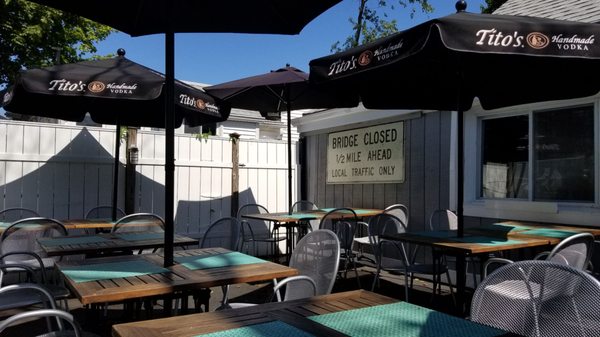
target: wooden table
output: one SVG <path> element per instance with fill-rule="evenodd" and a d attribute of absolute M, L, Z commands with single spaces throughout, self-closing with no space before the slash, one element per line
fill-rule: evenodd
<path fill-rule="evenodd" d="M 476 233 L 484 233 L 487 235 L 499 236 L 508 238 L 531 237 L 545 238 L 553 245 L 557 244 L 563 239 L 569 236 L 580 233 L 590 233 L 596 237 L 600 237 L 600 227 L 588 227 L 538 223 L 517 221 L 504 221 L 500 222 L 466 229 L 467 232 Z"/>
<path fill-rule="evenodd" d="M 410 233 L 403 233 L 391 235 L 381 235 L 384 239 L 400 241 L 419 245 L 423 245 L 433 247 L 435 252 L 457 256 L 456 263 L 456 280 L 458 313 L 462 314 L 466 312 L 465 303 L 466 305 L 466 268 L 465 263 L 466 257 L 484 253 L 490 253 L 530 247 L 541 247 L 545 246 L 550 247 L 553 241 L 551 238 L 526 236 L 510 238 L 505 238 L 497 236 L 487 236 L 467 233 L 463 238 L 458 238 L 455 231 L 426 231 L 428 232 Z"/>
<path fill-rule="evenodd" d="M 177 263 L 171 267 L 165 268 L 164 272 L 135 276 L 117 277 L 101 280 L 93 280 L 85 282 L 77 282 L 66 276 L 70 269 L 83 269 L 101 265 L 106 266 L 112 263 L 129 263 L 141 265 L 149 263 L 158 267 L 162 267 L 164 258 L 162 254 L 142 254 L 90 259 L 79 261 L 61 261 L 56 264 L 66 283 L 82 304 L 89 304 L 111 302 L 160 295 L 165 295 L 180 291 L 199 289 L 238 283 L 264 281 L 296 275 L 298 270 L 286 266 L 266 261 L 259 263 L 232 265 L 214 268 L 193 270 L 188 268 L 183 264 Z M 207 248 L 174 252 L 174 258 L 185 257 L 209 257 L 232 252 L 223 248 Z"/>
<path fill-rule="evenodd" d="M 118 251 L 160 248 L 164 246 L 164 233 L 123 232 L 118 233 L 101 233 L 93 235 L 67 236 L 63 237 L 41 238 L 37 239 L 40 246 L 49 256 L 57 256 L 87 254 L 93 254 Z M 179 235 L 174 235 L 174 246 L 179 246 L 198 245 L 199 240 Z"/>
<path fill-rule="evenodd" d="M 156 337 L 187 337 L 252 326 L 256 336 L 288 336 L 280 327 L 303 330 L 313 336 L 368 336 L 369 331 L 387 332 L 378 336 L 432 337 L 449 335 L 439 335 L 443 332 L 435 328 L 436 323 L 450 332 L 455 328 L 462 330 L 461 337 L 479 337 L 476 333 L 477 329 L 494 330 L 475 323 L 396 300 L 388 297 L 364 290 L 357 290 L 285 302 L 267 303 L 252 307 L 205 313 L 113 325 L 111 334 L 115 337 L 151 336 Z M 343 319 L 338 322 L 345 326 L 340 327 L 327 321 L 331 316 L 326 314 L 341 315 L 349 315 L 360 324 L 360 331 L 356 331 L 356 326 L 347 326 L 353 323 L 353 319 Z M 276 330 L 261 334 L 256 332 L 259 327 L 267 325 Z M 511 336 L 505 332 L 495 330 L 494 336 Z M 443 323 L 447 321 L 454 323 L 447 327 Z M 237 330 L 232 330 L 228 336 L 234 336 Z M 409 329 L 413 334 L 408 334 L 401 329 Z M 410 314 L 405 316 L 404 311 Z M 387 315 L 394 316 L 388 319 Z"/>
<path fill-rule="evenodd" d="M 293 250 L 295 243 L 293 236 L 293 229 L 297 227 L 298 223 L 302 221 L 319 220 L 323 218 L 327 213 L 329 211 L 333 210 L 333 208 L 325 208 L 327 209 L 309 210 L 291 213 L 285 212 L 250 214 L 242 215 L 243 218 L 265 221 L 269 221 L 274 223 L 276 227 L 282 227 L 286 228 L 286 254 L 290 255 Z M 370 217 L 381 213 L 385 210 L 377 209 L 350 208 L 356 212 L 358 218 Z M 347 213 L 341 212 L 333 214 L 334 217 L 340 218 L 344 218 Z"/>

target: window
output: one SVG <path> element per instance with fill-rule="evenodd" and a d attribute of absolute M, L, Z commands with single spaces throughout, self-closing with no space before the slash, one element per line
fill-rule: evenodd
<path fill-rule="evenodd" d="M 482 120 L 481 127 L 482 135 L 480 197 L 504 199 L 508 198 L 541 201 L 583 202 L 590 203 L 594 202 L 595 171 L 594 162 L 594 109 L 591 105 L 541 111 L 534 111 L 529 114 Z"/>
<path fill-rule="evenodd" d="M 201 125 L 193 127 L 189 126 L 186 124 L 184 124 L 184 133 L 189 134 L 205 134 L 216 135 L 216 123 L 211 123 L 209 124 Z"/>

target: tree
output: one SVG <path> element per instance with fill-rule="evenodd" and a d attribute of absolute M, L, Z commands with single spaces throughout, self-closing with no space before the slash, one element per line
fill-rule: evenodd
<path fill-rule="evenodd" d="M 485 2 L 487 6 L 481 6 L 481 12 L 484 13 L 491 14 L 503 4 L 508 0 L 485 0 Z"/>
<path fill-rule="evenodd" d="M 23 0 L 0 0 L 0 90 L 13 81 L 20 70 L 48 66 L 57 62 L 66 63 L 76 62 L 84 60 L 86 55 L 98 52 L 94 44 L 103 40 L 113 32 L 112 28 L 102 25 L 81 17 Z"/>
<path fill-rule="evenodd" d="M 349 20 L 352 25 L 353 35 L 348 37 L 342 44 L 339 40 L 331 46 L 331 52 L 337 52 L 367 43 L 381 37 L 389 35 L 398 31 L 396 19 L 389 19 L 389 11 L 394 11 L 397 5 L 404 8 L 410 7 L 410 17 L 412 18 L 417 10 L 415 7 L 420 7 L 421 11 L 428 14 L 434 10 L 428 0 L 399 0 L 393 3 L 386 0 L 374 0 L 369 3 L 369 0 L 359 0 L 359 5 L 356 19 L 350 18 Z"/>

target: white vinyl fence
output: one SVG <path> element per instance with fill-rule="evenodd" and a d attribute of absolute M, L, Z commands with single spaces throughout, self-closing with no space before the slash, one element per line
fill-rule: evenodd
<path fill-rule="evenodd" d="M 59 219 L 82 218 L 89 209 L 96 205 L 111 205 L 113 179 L 113 157 L 115 145 L 115 127 L 109 126 L 103 128 L 13 121 L 2 120 L 0 126 L 0 208 L 23 207 L 34 209 L 43 216 Z M 227 138 L 212 137 L 198 140 L 191 135 L 176 135 L 175 148 L 176 165 L 175 188 L 176 233 L 202 233 L 210 223 L 221 217 L 230 216 L 231 206 L 232 142 Z M 239 139 L 239 173 L 239 204 L 258 203 L 266 206 L 271 212 L 287 210 L 287 166 L 286 145 L 284 141 L 256 140 Z M 165 137 L 163 131 L 138 131 L 139 162 L 136 168 L 135 211 L 164 215 L 164 159 Z M 119 206 L 124 208 L 125 174 L 125 140 L 120 144 Z"/>

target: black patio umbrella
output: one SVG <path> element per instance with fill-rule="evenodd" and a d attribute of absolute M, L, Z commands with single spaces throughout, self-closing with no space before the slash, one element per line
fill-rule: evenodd
<path fill-rule="evenodd" d="M 463 236 L 463 174 L 464 170 L 463 127 L 463 111 L 469 109 L 476 96 L 485 110 L 534 102 L 582 97 L 596 94 L 600 89 L 600 45 L 597 41 L 598 25 L 539 18 L 465 13 L 466 3 L 460 0 L 456 5 L 458 13 L 429 21 L 409 29 L 356 48 L 310 61 L 310 80 L 326 88 L 335 88 L 352 96 L 358 96 L 366 108 L 381 109 L 422 109 L 458 111 L 457 195 L 458 235 Z"/>
<path fill-rule="evenodd" d="M 287 111 L 287 133 L 288 171 L 288 211 L 290 215 L 292 211 L 291 126 L 291 110 L 318 108 L 353 107 L 358 105 L 358 97 L 349 97 L 337 90 L 318 89 L 310 83 L 308 74 L 287 64 L 286 67 L 266 73 L 219 84 L 203 88 L 210 94 L 225 100 L 233 107 L 243 109 L 260 111 L 264 113 Z"/>
<path fill-rule="evenodd" d="M 171 102 L 174 88 L 174 37 L 176 32 L 217 32 L 279 34 L 298 34 L 307 23 L 342 0 L 260 0 L 248 1 L 226 0 L 199 1 L 191 0 L 156 0 L 152 1 L 138 0 L 123 1 L 113 0 L 65 1 L 57 0 L 29 0 L 34 2 L 70 12 L 110 26 L 133 36 L 165 33 L 165 65 L 167 102 Z M 166 158 L 165 169 L 165 239 L 164 266 L 173 265 L 174 210 L 174 151 L 173 104 L 167 104 L 165 112 L 166 143 L 165 154 Z"/>
<path fill-rule="evenodd" d="M 165 75 L 134 62 L 124 57 L 126 51 L 119 49 L 117 57 L 107 59 L 57 65 L 45 68 L 28 70 L 20 73 L 16 81 L 5 94 L 2 105 L 8 111 L 21 114 L 47 117 L 73 121 L 82 121 L 88 112 L 94 122 L 105 124 L 117 125 L 113 193 L 113 221 L 116 216 L 120 135 L 119 129 L 121 125 L 130 126 L 165 127 L 164 109 L 166 101 L 165 89 Z M 201 90 L 176 80 L 174 105 L 175 109 L 174 126 L 180 126 L 184 119 L 189 126 L 226 120 L 229 115 L 230 108 L 221 105 L 221 101 L 212 97 Z"/>

